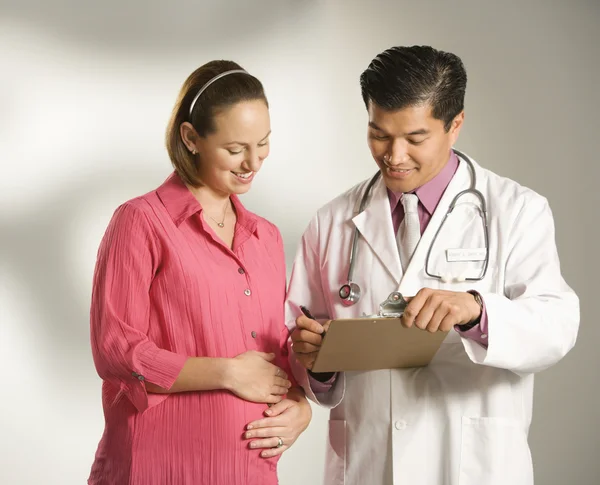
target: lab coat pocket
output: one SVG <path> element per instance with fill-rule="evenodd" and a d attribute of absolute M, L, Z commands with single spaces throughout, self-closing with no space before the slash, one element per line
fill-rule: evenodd
<path fill-rule="evenodd" d="M 533 473 L 532 462 L 526 433 L 521 423 L 514 419 L 497 417 L 462 417 L 462 439 L 459 478 L 459 485 L 533 485 Z"/>
<path fill-rule="evenodd" d="M 346 451 L 346 422 L 343 420 L 329 420 L 329 433 L 326 452 L 325 474 L 328 485 L 345 485 Z"/>

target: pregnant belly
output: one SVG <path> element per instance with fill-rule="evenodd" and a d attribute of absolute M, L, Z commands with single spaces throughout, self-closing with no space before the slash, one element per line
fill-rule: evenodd
<path fill-rule="evenodd" d="M 278 459 L 264 459 L 259 457 L 260 451 L 248 449 L 248 442 L 243 436 L 247 423 L 264 416 L 267 405 L 246 402 L 227 392 L 213 391 L 200 393 L 185 393 L 173 395 L 157 406 L 137 418 L 133 439 L 133 458 L 132 469 L 134 476 L 145 476 L 144 470 L 151 462 L 154 474 L 166 473 L 196 480 L 201 476 L 206 481 L 201 483 L 252 483 L 256 477 L 259 484 L 276 483 L 276 464 Z"/>
<path fill-rule="evenodd" d="M 181 442 L 188 440 L 190 443 L 210 441 L 214 444 L 218 442 L 229 443 L 241 441 L 246 425 L 251 421 L 264 417 L 264 411 L 268 408 L 266 404 L 258 404 L 245 401 L 228 392 L 220 391 L 210 391 L 206 392 L 182 393 L 172 395 L 162 403 L 141 415 L 136 424 L 136 434 L 147 434 L 155 436 L 160 432 L 165 437 L 173 435 L 174 441 Z"/>

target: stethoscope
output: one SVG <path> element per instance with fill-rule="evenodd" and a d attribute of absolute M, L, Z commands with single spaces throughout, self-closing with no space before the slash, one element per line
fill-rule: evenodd
<path fill-rule="evenodd" d="M 485 199 L 482 193 L 476 189 L 476 175 L 474 166 L 469 157 L 457 150 L 453 148 L 454 153 L 460 158 L 466 162 L 471 172 L 471 183 L 469 188 L 458 193 L 452 200 L 442 222 L 438 228 L 430 245 L 427 252 L 425 264 L 425 271 L 426 275 L 432 278 L 438 279 L 446 283 L 451 282 L 480 281 L 486 276 L 489 261 L 489 242 L 487 218 L 487 208 Z M 474 194 L 479 200 L 481 205 L 480 210 L 483 226 L 485 246 L 485 254 L 484 263 L 480 274 L 476 277 L 448 277 L 431 273 L 429 269 L 429 261 L 432 249 L 447 219 L 454 209 L 460 197 L 468 194 Z M 339 295 L 342 301 L 345 306 L 350 306 L 356 303 L 360 298 L 361 294 L 361 290 L 358 284 L 353 282 L 353 277 L 360 233 L 357 227 L 355 228 L 351 247 L 350 260 L 347 283 L 342 286 L 339 291 Z M 381 171 L 378 171 L 369 182 L 362 197 L 359 207 L 359 213 L 363 212 L 370 196 L 373 187 L 381 175 Z"/>

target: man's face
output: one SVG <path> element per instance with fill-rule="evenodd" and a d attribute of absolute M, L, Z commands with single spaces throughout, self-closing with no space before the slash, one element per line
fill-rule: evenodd
<path fill-rule="evenodd" d="M 407 107 L 396 111 L 388 111 L 369 100 L 368 113 L 369 118 L 368 135 L 368 143 L 373 157 L 380 169 L 387 187 L 394 192 L 411 192 L 428 182 L 442 170 L 449 158 L 451 149 L 457 138 L 464 119 L 464 111 L 455 117 L 448 132 L 444 128 L 444 122 L 432 117 L 430 104 Z"/>

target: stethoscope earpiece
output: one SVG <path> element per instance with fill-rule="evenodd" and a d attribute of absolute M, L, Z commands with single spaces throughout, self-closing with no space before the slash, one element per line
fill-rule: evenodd
<path fill-rule="evenodd" d="M 467 281 L 465 277 L 463 276 L 459 276 L 455 277 L 450 275 L 442 275 L 440 279 L 442 283 L 463 283 Z"/>

